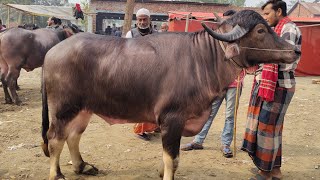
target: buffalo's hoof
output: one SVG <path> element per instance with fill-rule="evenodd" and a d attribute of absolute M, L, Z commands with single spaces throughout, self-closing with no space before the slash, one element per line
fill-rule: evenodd
<path fill-rule="evenodd" d="M 93 175 L 93 176 L 98 174 L 99 172 L 99 170 L 97 168 L 90 164 L 85 162 L 83 162 L 80 167 L 80 170 L 78 171 L 74 171 L 78 174 Z"/>
<path fill-rule="evenodd" d="M 64 175 L 60 174 L 62 175 L 58 175 L 54 177 L 49 177 L 49 180 L 65 180 L 65 179 Z"/>
<path fill-rule="evenodd" d="M 5 99 L 5 104 L 13 104 L 13 103 L 12 99 Z"/>
<path fill-rule="evenodd" d="M 15 103 L 16 105 L 21 106 L 22 105 L 22 101 L 20 100 L 16 100 Z"/>
<path fill-rule="evenodd" d="M 43 142 L 41 142 L 41 146 L 43 151 L 45 155 L 45 156 L 50 157 L 49 151 L 48 148 L 48 144 L 46 144 Z"/>
<path fill-rule="evenodd" d="M 159 177 L 162 178 L 163 178 L 164 174 L 164 165 L 162 161 L 160 165 L 158 172 L 159 170 Z"/>

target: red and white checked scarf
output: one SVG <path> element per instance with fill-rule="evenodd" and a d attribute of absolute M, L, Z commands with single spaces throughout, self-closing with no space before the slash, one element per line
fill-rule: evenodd
<path fill-rule="evenodd" d="M 267 101 L 269 102 L 274 100 L 274 96 L 276 85 L 278 78 L 278 65 L 276 64 L 264 64 L 263 67 L 262 71 L 261 78 L 258 95 L 259 96 L 263 99 L 261 100 Z M 287 17 L 284 17 L 284 18 L 280 20 L 274 29 L 275 33 L 279 36 L 280 36 L 283 26 L 287 23 L 292 21 Z"/>

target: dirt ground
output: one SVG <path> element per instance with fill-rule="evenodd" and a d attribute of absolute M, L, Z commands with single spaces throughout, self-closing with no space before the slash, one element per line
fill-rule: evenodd
<path fill-rule="evenodd" d="M 95 165 L 100 171 L 99 175 L 93 176 L 76 175 L 69 164 L 70 158 L 67 146 L 64 147 L 60 162 L 62 171 L 67 179 L 96 179 L 129 180 L 159 179 L 157 170 L 162 159 L 162 152 L 160 136 L 156 135 L 152 137 L 152 141 L 146 142 L 135 137 L 132 132 L 132 124 L 118 125 L 111 126 L 99 118 L 94 116 L 87 129 L 82 136 L 80 147 L 84 160 Z M 49 172 L 49 159 L 43 155 L 40 145 L 41 139 L 41 109 L 40 76 L 41 68 L 29 73 L 22 71 L 19 83 L 22 89 L 18 92 L 23 102 L 23 106 L 7 105 L 3 104 L 4 100 L 4 95 L 1 89 L 0 97 L 0 179 L 47 179 Z M 295 96 L 288 110 L 285 120 L 283 139 L 283 169 L 284 179 L 292 180 L 309 179 L 320 179 L 320 120 L 320 84 L 311 84 L 311 79 L 320 77 L 298 77 Z M 255 166 L 246 153 L 240 151 L 246 118 L 248 99 L 251 87 L 252 76 L 247 76 L 245 80 L 245 86 L 241 97 L 238 118 L 236 146 L 238 150 L 235 158 L 228 159 L 224 158 L 219 150 L 220 144 L 220 134 L 224 124 L 224 105 L 220 110 L 205 142 L 205 149 L 200 151 L 181 152 L 179 167 L 176 173 L 176 179 L 180 180 L 185 179 L 203 180 L 220 179 L 248 179 L 254 175 L 249 170 Z M 190 142 L 192 137 L 183 138 L 181 142 L 183 144 Z"/>

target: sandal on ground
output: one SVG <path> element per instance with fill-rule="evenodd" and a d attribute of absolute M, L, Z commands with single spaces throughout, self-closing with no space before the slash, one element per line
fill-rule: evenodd
<path fill-rule="evenodd" d="M 137 137 L 141 139 L 146 141 L 150 141 L 151 140 L 149 136 L 150 135 L 145 134 L 147 133 L 143 133 L 141 134 L 137 134 Z"/>
<path fill-rule="evenodd" d="M 193 143 L 189 143 L 181 147 L 180 149 L 183 151 L 198 150 L 204 149 L 202 148 L 204 147 L 200 144 L 192 142 Z"/>
<path fill-rule="evenodd" d="M 223 146 L 221 149 L 224 157 L 229 158 L 233 157 L 233 154 L 230 148 L 226 146 Z"/>

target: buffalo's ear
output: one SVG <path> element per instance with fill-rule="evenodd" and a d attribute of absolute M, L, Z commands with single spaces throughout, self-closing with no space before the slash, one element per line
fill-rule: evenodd
<path fill-rule="evenodd" d="M 240 54 L 240 50 L 238 44 L 234 43 L 228 43 L 226 49 L 225 53 L 225 57 L 228 59 L 230 59 L 239 55 Z"/>

